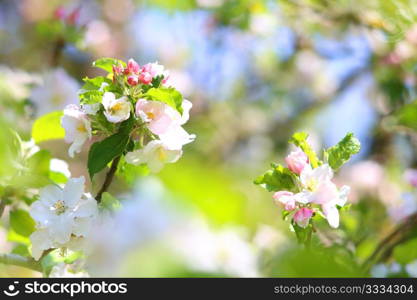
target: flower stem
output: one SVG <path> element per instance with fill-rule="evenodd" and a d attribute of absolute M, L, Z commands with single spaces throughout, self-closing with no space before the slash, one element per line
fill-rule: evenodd
<path fill-rule="evenodd" d="M 29 258 L 14 254 L 0 254 L 0 263 L 8 265 L 13 265 L 22 267 L 30 269 L 35 271 L 42 272 L 42 268 L 40 262 L 38 262 L 31 258 Z"/>
<path fill-rule="evenodd" d="M 101 188 L 97 194 L 96 199 L 96 200 L 99 204 L 101 202 L 102 194 L 107 191 L 113 180 L 115 174 L 117 170 L 118 164 L 120 160 L 120 158 L 122 157 L 118 156 L 113 161 L 109 170 L 106 175 L 105 179 Z"/>

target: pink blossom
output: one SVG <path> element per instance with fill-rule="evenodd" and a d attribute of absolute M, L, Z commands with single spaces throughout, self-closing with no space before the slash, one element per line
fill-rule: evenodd
<path fill-rule="evenodd" d="M 296 205 L 294 195 L 292 192 L 286 191 L 277 191 L 273 196 L 274 201 L 276 205 L 280 205 L 285 207 L 283 208 L 288 211 L 291 211 L 295 209 Z"/>
<path fill-rule="evenodd" d="M 294 214 L 293 219 L 299 227 L 306 228 L 309 223 L 311 216 L 312 218 L 313 212 L 311 209 L 307 208 L 301 208 Z"/>
<path fill-rule="evenodd" d="M 409 169 L 411 170 L 407 170 L 404 175 L 407 182 L 415 187 L 417 187 L 417 170 L 413 169 Z"/>
<path fill-rule="evenodd" d="M 127 79 L 128 84 L 132 86 L 133 86 L 137 85 L 139 81 L 138 80 L 138 76 L 136 75 L 130 75 Z"/>
<path fill-rule="evenodd" d="M 309 164 L 308 157 L 301 149 L 297 149 L 297 150 L 290 153 L 285 159 L 289 169 L 293 172 L 297 174 L 300 174 L 304 168 L 306 166 Z"/>
<path fill-rule="evenodd" d="M 139 99 L 136 105 L 136 115 L 140 117 L 143 121 L 148 123 L 148 127 L 152 133 L 159 135 L 164 133 L 168 131 L 169 127 L 173 126 L 176 120 L 173 115 L 180 114 L 166 104 L 158 101 L 150 101 L 143 99 Z"/>
<path fill-rule="evenodd" d="M 54 16 L 55 18 L 60 20 L 64 20 L 65 16 L 66 12 L 65 14 L 65 9 L 61 6 L 60 6 L 56 8 L 54 12 Z"/>
<path fill-rule="evenodd" d="M 125 69 L 125 73 L 128 74 L 138 74 L 140 70 L 140 66 L 139 65 L 135 60 L 131 59 L 128 60 L 127 68 Z"/>
<path fill-rule="evenodd" d="M 123 72 L 123 67 L 121 66 L 114 65 L 112 66 L 113 72 L 116 75 L 121 75 Z"/>
<path fill-rule="evenodd" d="M 144 84 L 149 84 L 151 83 L 153 78 L 150 73 L 144 72 L 146 73 L 140 73 L 139 76 L 139 81 Z"/>

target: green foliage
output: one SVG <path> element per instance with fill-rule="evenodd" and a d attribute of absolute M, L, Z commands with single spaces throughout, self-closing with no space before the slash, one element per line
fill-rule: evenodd
<path fill-rule="evenodd" d="M 14 210 L 10 211 L 10 225 L 16 233 L 22 236 L 27 237 L 31 235 L 35 230 L 35 225 L 36 225 L 34 221 L 31 217 L 29 213 L 25 210 L 19 209 Z"/>
<path fill-rule="evenodd" d="M 273 165 L 272 168 L 257 178 L 256 178 L 254 182 L 255 184 L 264 186 L 268 191 L 278 191 L 282 190 L 291 191 L 296 191 L 297 188 L 294 182 L 294 177 L 293 179 L 294 174 L 287 168 L 286 168 L 281 165 Z"/>
<path fill-rule="evenodd" d="M 396 261 L 401 264 L 406 264 L 412 262 L 412 261 L 417 259 L 417 238 L 414 238 L 404 243 L 399 245 L 394 248 L 393 255 Z"/>
<path fill-rule="evenodd" d="M 359 152 L 360 150 L 360 143 L 358 139 L 354 137 L 353 133 L 348 133 L 338 144 L 330 148 L 325 151 L 325 155 L 331 168 L 335 170 L 339 169 L 339 168 L 349 160 L 351 156 Z"/>
<path fill-rule="evenodd" d="M 61 118 L 63 115 L 63 111 L 56 111 L 47 114 L 37 119 L 34 123 L 32 129 L 32 137 L 36 143 L 39 143 L 45 141 L 57 139 L 61 139 L 65 137 L 65 132 L 61 125 Z"/>
<path fill-rule="evenodd" d="M 112 58 L 101 58 L 95 61 L 94 61 L 92 65 L 95 67 L 100 68 L 110 73 L 112 72 L 112 66 L 115 65 L 121 65 L 124 67 L 126 67 L 126 65 L 123 61 Z"/>
<path fill-rule="evenodd" d="M 131 118 L 123 122 L 120 127 L 118 132 L 108 137 L 101 141 L 94 143 L 91 147 L 88 156 L 88 162 L 87 164 L 90 177 L 91 179 L 97 173 L 103 169 L 115 158 L 119 156 L 123 153 L 129 142 L 131 130 L 134 120 L 133 116 Z"/>
<path fill-rule="evenodd" d="M 145 97 L 151 100 L 159 101 L 168 104 L 182 114 L 183 110 L 182 107 L 182 103 L 183 99 L 181 93 L 179 93 L 176 89 L 172 88 L 165 88 L 162 87 L 158 88 L 152 88 L 147 91 L 145 95 Z"/>
<path fill-rule="evenodd" d="M 107 210 L 113 212 L 118 210 L 121 208 L 121 204 L 120 201 L 109 193 L 108 192 L 104 192 L 102 195 L 102 197 L 101 201 L 99 205 L 101 209 Z"/>
<path fill-rule="evenodd" d="M 403 106 L 402 108 L 397 111 L 395 115 L 397 120 L 397 124 L 403 126 L 413 129 L 413 130 L 417 130 L 417 121 L 416 123 L 417 117 L 417 101 L 413 102 Z"/>
<path fill-rule="evenodd" d="M 80 252 L 72 252 L 71 254 L 67 255 L 59 249 L 55 249 L 57 250 L 52 251 L 46 255 L 40 260 L 44 275 L 49 277 L 49 274 L 54 266 L 62 262 L 67 263 L 65 264 L 70 264 L 74 262 L 81 257 L 82 257 L 82 253 Z"/>
<path fill-rule="evenodd" d="M 307 141 L 308 135 L 307 133 L 303 132 L 296 132 L 292 137 L 289 142 L 292 143 L 303 150 L 305 152 L 309 159 L 310 163 L 311 164 L 313 168 L 315 168 L 321 164 L 320 160 L 318 159 L 316 154 Z"/>
<path fill-rule="evenodd" d="M 101 76 L 96 76 L 98 77 L 91 78 L 85 77 L 83 80 L 85 83 L 79 92 L 80 103 L 83 104 L 90 104 L 101 103 L 104 92 L 102 88 L 103 83 L 111 84 L 111 80 L 105 77 Z"/>
<path fill-rule="evenodd" d="M 292 221 L 291 225 L 296 235 L 297 240 L 299 244 L 304 244 L 302 245 L 310 246 L 312 234 L 313 232 L 313 228 L 310 222 L 306 228 L 303 228 L 299 226 L 293 221 Z"/>

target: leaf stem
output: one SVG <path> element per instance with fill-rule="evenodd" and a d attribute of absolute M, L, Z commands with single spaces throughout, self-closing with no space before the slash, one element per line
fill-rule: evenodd
<path fill-rule="evenodd" d="M 0 254 L 0 263 L 8 265 L 13 265 L 22 267 L 30 269 L 35 271 L 42 272 L 42 268 L 40 262 L 38 262 L 31 258 L 29 258 L 14 254 Z"/>
<path fill-rule="evenodd" d="M 97 194 L 96 199 L 96 200 L 99 204 L 101 202 L 102 194 L 107 191 L 113 180 L 115 174 L 117 170 L 118 164 L 120 160 L 121 156 L 118 156 L 113 160 L 110 168 L 106 175 L 105 179 L 102 186 Z"/>

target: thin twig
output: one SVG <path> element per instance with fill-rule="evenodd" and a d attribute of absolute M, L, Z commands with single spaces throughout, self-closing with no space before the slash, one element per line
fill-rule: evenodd
<path fill-rule="evenodd" d="M 3 214 L 6 204 L 6 202 L 2 199 L 0 199 L 0 219 Z"/>
<path fill-rule="evenodd" d="M 13 265 L 27 268 L 35 271 L 42 272 L 42 268 L 40 262 L 38 262 L 31 258 L 29 258 L 14 254 L 0 254 L 0 263 L 8 265 Z"/>
<path fill-rule="evenodd" d="M 414 227 L 417 226 L 417 212 L 408 217 L 389 234 L 383 239 L 379 243 L 373 252 L 369 257 L 363 264 L 365 270 L 368 270 L 374 261 L 377 261 L 378 256 L 383 258 L 386 257 L 393 248 L 404 240 L 404 236 Z"/>
<path fill-rule="evenodd" d="M 62 52 L 65 46 L 65 40 L 62 38 L 58 38 L 60 39 L 57 39 L 54 45 L 54 46 L 51 58 L 50 65 L 52 67 L 58 67 Z"/>
<path fill-rule="evenodd" d="M 117 170 L 118 164 L 120 160 L 120 156 L 119 156 L 115 158 L 112 163 L 110 169 L 107 173 L 105 179 L 101 188 L 97 194 L 96 199 L 98 203 L 100 203 L 102 196 L 103 193 L 107 191 L 113 180 L 115 174 Z"/>

